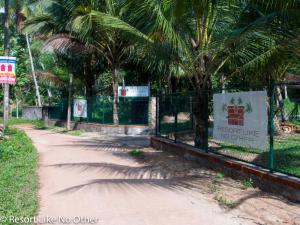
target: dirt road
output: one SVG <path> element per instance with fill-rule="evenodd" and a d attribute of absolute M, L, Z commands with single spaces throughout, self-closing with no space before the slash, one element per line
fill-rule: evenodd
<path fill-rule="evenodd" d="M 167 153 L 156 151 L 148 147 L 148 140 L 144 138 L 98 136 L 100 137 L 77 137 L 54 133 L 50 131 L 38 130 L 23 126 L 22 127 L 31 138 L 39 153 L 40 158 L 38 175 L 40 184 L 39 197 L 39 214 L 40 224 L 44 223 L 45 218 L 52 218 L 53 224 L 62 224 L 66 221 L 70 224 L 132 225 L 203 225 L 268 224 L 300 224 L 300 215 L 299 206 L 265 194 L 256 189 L 245 190 L 241 184 L 232 180 L 219 175 L 198 165 Z M 128 153 L 133 149 L 143 149 L 144 155 L 135 157 Z"/>

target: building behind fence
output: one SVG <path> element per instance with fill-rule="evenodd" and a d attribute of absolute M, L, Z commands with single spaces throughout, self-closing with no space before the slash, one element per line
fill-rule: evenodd
<path fill-rule="evenodd" d="M 206 108 L 200 110 L 204 113 L 208 112 L 206 117 L 207 121 L 203 123 L 206 135 L 204 137 L 207 144 L 197 148 L 201 151 L 211 152 L 264 167 L 274 171 L 282 172 L 294 176 L 300 177 L 300 97 L 299 95 L 300 91 L 299 86 L 287 85 L 287 91 L 289 96 L 285 96 L 286 94 L 280 86 L 275 86 L 267 90 L 268 96 L 265 101 L 266 107 L 267 120 L 264 124 L 266 132 L 267 142 L 267 146 L 264 150 L 237 145 L 219 141 L 214 139 L 213 131 L 215 120 L 213 110 L 213 95 L 219 92 L 208 93 L 204 91 L 201 95 L 206 94 L 210 104 L 206 104 Z M 190 93 L 186 94 L 180 94 L 162 95 L 158 96 L 157 125 L 156 135 L 163 138 L 195 147 L 195 136 L 196 130 L 195 111 L 195 107 L 199 102 L 199 93 Z M 219 105 L 218 107 L 226 107 L 227 113 L 228 124 L 234 127 L 242 126 L 244 122 L 244 117 L 247 112 L 251 112 L 251 105 L 247 105 L 247 102 L 242 104 L 239 99 L 235 99 L 235 104 Z M 257 117 L 251 122 L 263 123 L 262 118 Z M 226 93 L 235 92 L 239 92 L 227 90 Z M 281 122 L 282 118 L 287 121 Z"/>

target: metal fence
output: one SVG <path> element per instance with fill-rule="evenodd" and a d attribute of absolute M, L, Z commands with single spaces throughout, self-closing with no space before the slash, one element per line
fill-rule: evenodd
<path fill-rule="evenodd" d="M 265 123 L 267 135 L 267 147 L 263 150 L 241 145 L 232 144 L 214 139 L 213 130 L 215 122 L 213 95 L 219 93 L 230 93 L 239 92 L 239 90 L 213 91 L 203 91 L 200 93 L 195 92 L 186 94 L 161 95 L 157 97 L 158 104 L 157 113 L 157 126 L 156 135 L 180 143 L 196 147 L 201 151 L 211 152 L 264 167 L 274 171 L 282 172 L 294 176 L 300 177 L 300 85 L 286 85 L 275 85 L 270 88 L 263 89 L 269 94 L 266 99 L 267 119 Z M 237 113 L 239 109 L 244 113 L 245 110 L 251 110 L 251 106 L 246 105 L 245 108 L 236 106 Z M 262 123 L 261 118 L 253 118 L 253 122 Z M 238 125 L 239 121 L 233 121 L 233 125 Z M 228 110 L 235 110 L 233 108 Z"/>
<path fill-rule="evenodd" d="M 148 125 L 149 98 L 145 97 L 125 97 L 127 98 L 120 97 L 119 100 L 118 106 L 119 124 L 124 125 Z M 74 117 L 73 109 L 74 111 L 73 102 L 72 100 L 72 121 L 79 122 L 93 123 L 104 124 L 113 124 L 113 97 L 109 96 L 99 96 L 87 99 L 87 118 L 78 118 Z M 49 107 L 49 119 L 67 120 L 67 116 L 68 100 L 66 99 L 53 106 Z"/>

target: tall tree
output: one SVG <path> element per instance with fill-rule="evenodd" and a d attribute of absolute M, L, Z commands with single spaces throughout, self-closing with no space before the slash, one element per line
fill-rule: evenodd
<path fill-rule="evenodd" d="M 147 22 L 138 22 L 156 41 L 157 57 L 163 60 L 171 58 L 157 49 L 166 46 L 172 49 L 166 52 L 172 55 L 171 59 L 184 76 L 188 77 L 193 88 L 197 94 L 194 100 L 194 114 L 196 125 L 195 145 L 201 147 L 207 147 L 206 129 L 208 116 L 206 112 L 213 88 L 212 81 L 225 74 L 226 79 L 231 79 L 235 76 L 239 81 L 245 78 L 254 79 L 249 75 L 256 71 L 255 75 L 260 73 L 257 80 L 266 80 L 265 84 L 271 79 L 265 74 L 272 74 L 277 78 L 282 75 L 282 67 L 286 67 L 291 51 L 296 46 L 288 36 L 283 35 L 285 28 L 279 25 L 287 19 L 284 13 L 289 12 L 297 17 L 293 10 L 299 10 L 299 1 L 294 0 L 282 1 L 267 1 L 209 0 L 205 1 L 189 0 L 146 0 L 142 1 L 128 0 L 127 5 L 128 9 L 134 11 L 133 18 L 137 21 L 146 21 L 141 18 L 147 18 Z M 242 18 L 250 11 L 256 13 L 249 16 L 247 22 Z M 164 56 L 157 56 L 160 52 Z"/>
<path fill-rule="evenodd" d="M 87 49 L 89 49 L 89 63 L 84 66 L 84 73 L 89 75 L 93 61 L 92 52 L 100 53 L 106 60 L 109 66 L 112 75 L 113 81 L 112 85 L 113 89 L 113 118 L 114 124 L 119 124 L 118 109 L 118 91 L 119 71 L 122 64 L 126 62 L 132 50 L 133 46 L 142 46 L 150 40 L 149 38 L 126 21 L 122 8 L 123 6 L 122 1 L 115 0 L 97 1 L 92 1 L 88 2 L 81 0 L 75 2 L 71 0 L 65 0 L 61 1 L 52 1 L 52 5 L 47 7 L 44 14 L 34 17 L 28 21 L 29 27 L 38 26 L 38 32 L 46 33 L 50 34 L 51 41 L 47 44 L 54 44 L 57 49 L 63 50 L 74 47 L 74 43 L 79 43 Z M 90 84 L 87 86 L 90 88 Z"/>
<path fill-rule="evenodd" d="M 172 49 L 167 52 L 172 54 L 171 58 L 176 66 L 178 71 L 182 71 L 182 74 L 190 79 L 190 83 L 194 90 L 198 93 L 194 100 L 194 115 L 196 122 L 196 133 L 195 146 L 205 147 L 206 144 L 205 129 L 208 114 L 204 113 L 208 106 L 208 101 L 212 88 L 212 77 L 217 74 L 222 67 L 230 58 L 229 51 L 226 44 L 230 38 L 230 32 L 232 32 L 232 27 L 236 20 L 234 13 L 241 11 L 233 3 L 231 6 L 230 2 L 236 3 L 236 1 L 218 1 L 176 0 L 172 1 L 164 0 L 146 0 L 142 2 L 132 0 L 128 0 L 127 8 L 135 9 L 136 20 L 143 18 L 150 18 L 148 21 L 148 32 L 155 38 L 158 43 L 156 47 L 161 48 L 162 45 Z M 164 52 L 157 51 L 163 54 Z"/>

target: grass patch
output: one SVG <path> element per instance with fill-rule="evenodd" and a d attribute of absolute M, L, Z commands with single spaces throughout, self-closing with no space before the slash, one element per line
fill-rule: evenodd
<path fill-rule="evenodd" d="M 236 203 L 232 201 L 221 195 L 217 195 L 216 194 L 215 199 L 218 203 L 221 206 L 225 208 L 227 208 L 231 209 L 235 207 L 236 205 Z"/>
<path fill-rule="evenodd" d="M 36 129 L 40 129 L 47 130 L 59 133 L 63 133 L 68 134 L 75 136 L 81 136 L 82 132 L 83 131 L 77 130 L 68 131 L 65 127 L 61 127 L 53 126 L 46 127 L 43 120 L 32 120 L 20 118 L 14 118 L 14 117 L 10 119 L 8 124 L 10 127 L 16 125 L 26 125 L 24 124 L 32 125 Z M 0 125 L 3 121 L 3 120 L 1 117 L 0 121 Z"/>
<path fill-rule="evenodd" d="M 138 149 L 133 149 L 135 150 L 131 150 L 129 153 L 129 155 L 133 156 L 134 157 L 139 157 L 143 156 L 144 152 L 143 151 Z"/>
<path fill-rule="evenodd" d="M 249 179 L 243 180 L 242 183 L 244 188 L 246 189 L 253 188 L 254 187 L 254 183 L 252 179 L 250 177 Z"/>
<path fill-rule="evenodd" d="M 81 136 L 82 132 L 83 131 L 77 130 L 73 130 L 69 131 L 64 127 L 51 126 L 44 129 L 58 133 L 67 134 L 74 136 Z"/>
<path fill-rule="evenodd" d="M 21 217 L 32 217 L 36 215 L 38 206 L 37 196 L 38 184 L 36 171 L 38 166 L 38 155 L 31 141 L 24 132 L 16 129 L 7 129 L 7 136 L 4 140 L 0 141 L 0 219 L 2 216 L 6 217 L 10 216 Z M 3 224 L 9 224 L 8 222 Z"/>
<path fill-rule="evenodd" d="M 67 133 L 73 136 L 81 136 L 82 132 L 83 131 L 77 130 L 71 130 L 73 131 L 68 131 Z"/>
<path fill-rule="evenodd" d="M 32 120 L 20 118 L 11 117 L 13 118 L 10 118 L 8 122 L 8 126 L 19 125 L 26 124 L 30 124 L 37 128 L 43 128 L 44 126 L 44 122 L 41 120 Z M 3 118 L 0 118 L 0 124 L 3 123 Z"/>
<path fill-rule="evenodd" d="M 275 137 L 274 156 L 274 161 L 275 169 L 281 172 L 289 174 L 300 177 L 300 134 L 288 134 L 284 135 Z M 269 160 L 269 151 L 262 151 L 254 149 L 237 146 L 223 143 L 221 143 L 220 148 L 215 150 L 225 155 L 227 155 L 246 161 L 267 167 Z"/>
<path fill-rule="evenodd" d="M 218 172 L 214 178 L 213 179 L 213 183 L 218 183 L 223 181 L 225 177 L 226 176 L 222 173 Z"/>
<path fill-rule="evenodd" d="M 218 172 L 214 177 L 213 176 L 212 182 L 213 183 L 209 184 L 209 188 L 211 193 L 214 193 L 220 190 L 220 185 L 223 180 L 224 180 L 225 176 L 223 173 Z"/>

